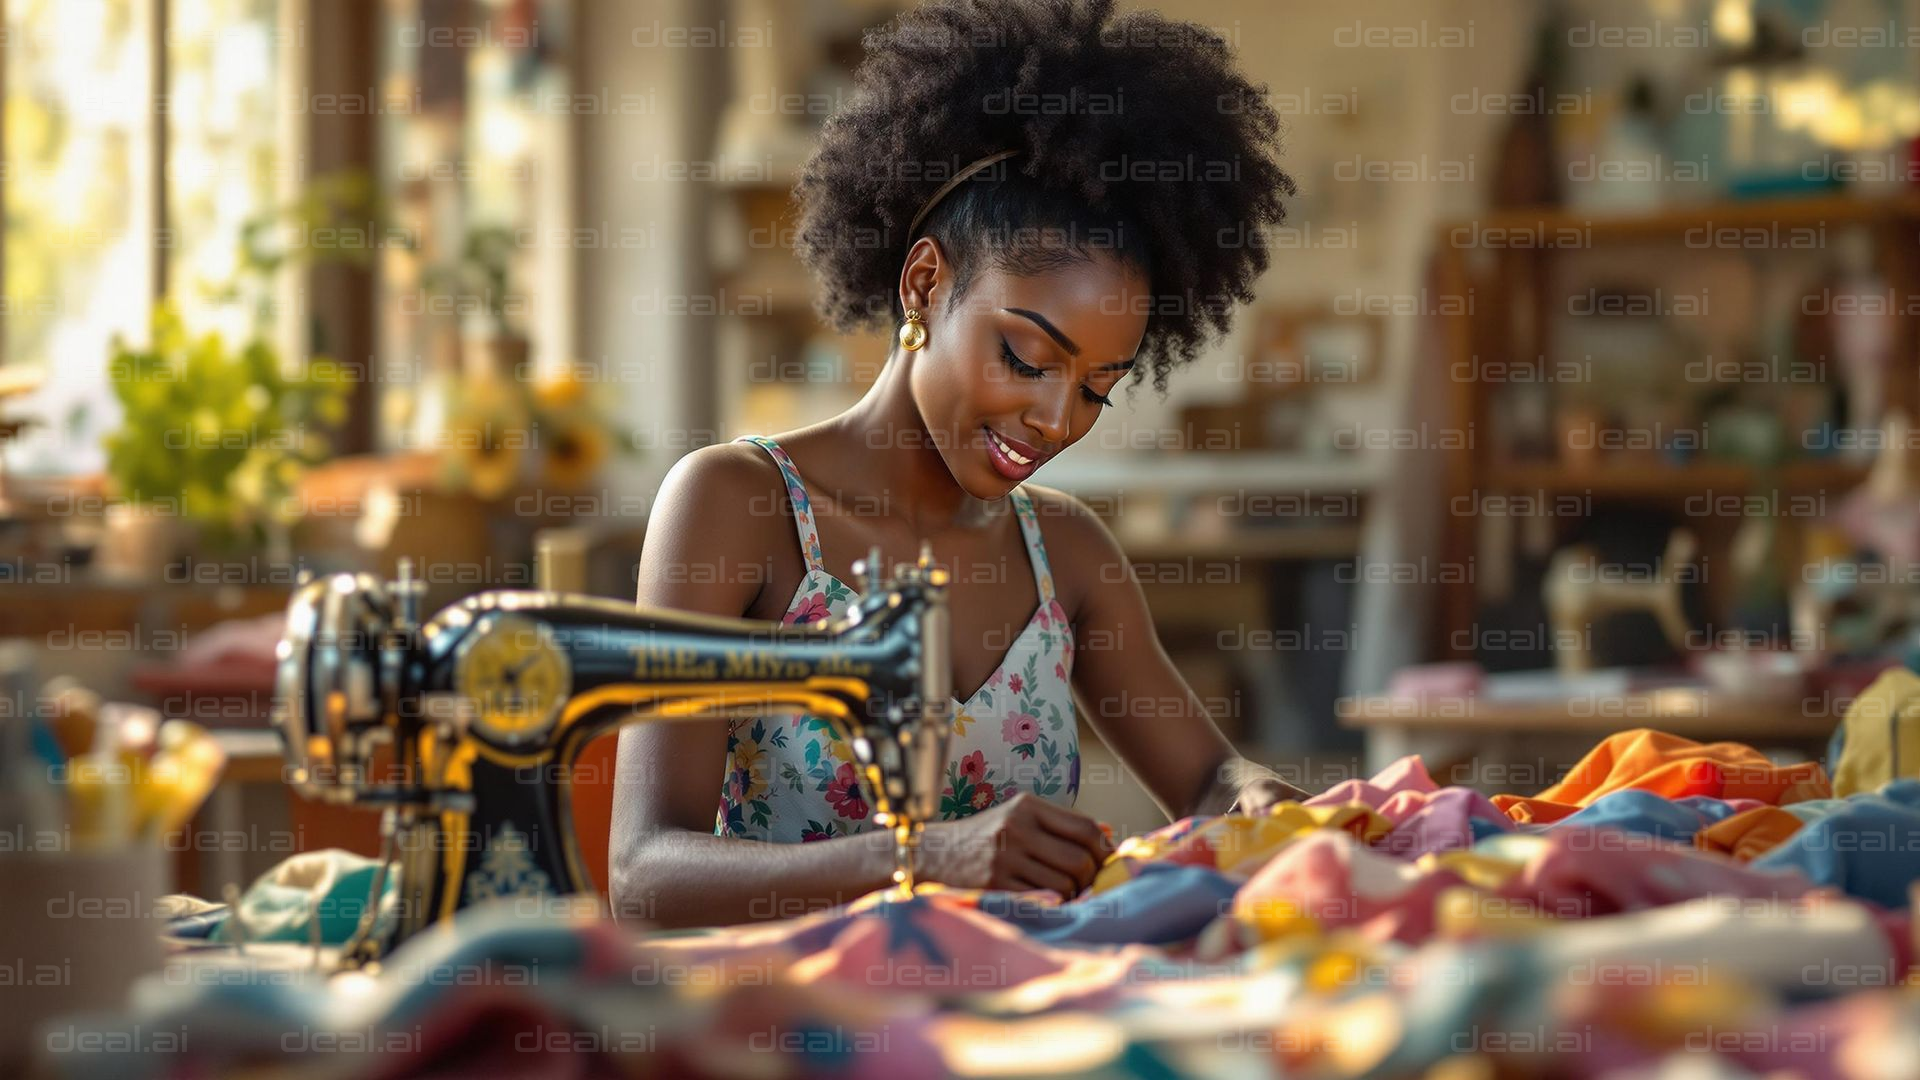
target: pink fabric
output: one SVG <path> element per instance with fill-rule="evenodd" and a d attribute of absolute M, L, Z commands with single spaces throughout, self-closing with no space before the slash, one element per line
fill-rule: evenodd
<path fill-rule="evenodd" d="M 1560 918 L 1586 918 L 1659 906 L 1706 895 L 1791 900 L 1816 892 L 1816 887 L 1798 873 L 1761 872 L 1705 853 L 1614 830 L 1566 828 L 1547 835 L 1546 846 L 1503 885 L 1482 895 Z M 1434 934 L 1436 900 L 1445 889 L 1468 884 L 1458 873 L 1444 867 L 1425 868 L 1357 843 L 1348 833 L 1330 830 L 1313 833 L 1290 843 L 1249 880 L 1236 897 L 1236 909 L 1244 912 L 1263 904 L 1309 916 L 1323 928 L 1356 927 L 1370 940 L 1421 944 Z"/>
<path fill-rule="evenodd" d="M 704 936 L 648 939 L 647 947 L 665 962 L 710 974 L 715 982 L 765 981 L 775 976 L 803 983 L 845 984 L 939 993 L 1003 989 L 1038 978 L 1096 970 L 1106 972 L 1115 965 L 1083 950 L 1055 948 L 1038 942 L 1003 920 L 977 911 L 968 893 L 935 891 L 902 903 L 881 900 L 876 893 L 844 908 L 783 922 L 727 928 Z M 1147 946 L 1133 946 L 1123 952 L 1126 958 L 1150 956 Z"/>
<path fill-rule="evenodd" d="M 1432 793 L 1404 790 L 1394 794 L 1378 809 L 1381 815 L 1396 823 L 1396 827 L 1375 845 L 1376 849 L 1407 859 L 1414 859 L 1421 855 L 1471 847 L 1476 838 L 1473 822 L 1478 821 L 1502 831 L 1512 831 L 1512 822 L 1483 795 L 1466 788 L 1448 788 Z"/>
<path fill-rule="evenodd" d="M 1546 834 L 1548 847 L 1499 890 L 1499 896 L 1530 901 L 1548 913 L 1561 918 L 1585 918 L 1664 905 L 1708 895 L 1744 898 L 1797 899 L 1815 891 L 1817 887 L 1798 872 L 1762 872 L 1709 853 L 1618 830 L 1566 827 Z"/>
<path fill-rule="evenodd" d="M 1325 928 L 1358 926 L 1369 939 L 1419 942 L 1432 935 L 1434 902 L 1443 890 L 1466 882 L 1451 870 L 1426 871 L 1409 862 L 1365 848 L 1344 832 L 1320 831 L 1303 837 L 1288 845 L 1244 885 L 1235 900 L 1238 911 L 1271 903 L 1293 908 Z"/>
<path fill-rule="evenodd" d="M 1307 800 L 1302 804 L 1311 807 L 1344 805 L 1350 803 L 1361 803 L 1378 811 L 1396 794 L 1406 791 L 1432 793 L 1438 789 L 1419 756 L 1406 756 L 1390 764 L 1369 780 L 1351 779 L 1337 784 L 1321 794 Z"/>

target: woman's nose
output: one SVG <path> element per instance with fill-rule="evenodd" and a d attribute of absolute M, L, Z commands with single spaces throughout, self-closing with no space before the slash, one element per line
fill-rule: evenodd
<path fill-rule="evenodd" d="M 1069 432 L 1073 386 L 1062 383 L 1057 387 L 1040 387 L 1039 394 L 1024 416 L 1024 421 L 1038 436 L 1055 445 L 1064 442 Z"/>

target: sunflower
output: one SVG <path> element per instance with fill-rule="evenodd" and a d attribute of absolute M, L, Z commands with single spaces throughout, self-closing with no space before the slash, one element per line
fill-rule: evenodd
<path fill-rule="evenodd" d="M 544 469 L 546 480 L 556 487 L 572 490 L 584 487 L 609 453 L 609 440 L 605 431 L 588 415 L 580 410 L 567 410 L 542 425 L 545 438 Z"/>
<path fill-rule="evenodd" d="M 527 439 L 528 416 L 523 401 L 510 385 L 491 375 L 469 378 L 461 388 L 460 402 L 448 427 L 449 463 L 456 475 L 464 479 L 466 488 L 480 498 L 490 500 L 507 493 L 518 476 Z"/>

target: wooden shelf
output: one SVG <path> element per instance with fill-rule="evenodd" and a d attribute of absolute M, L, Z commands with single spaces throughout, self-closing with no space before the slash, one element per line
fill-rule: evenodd
<path fill-rule="evenodd" d="M 1136 562 L 1193 560 L 1200 562 L 1211 560 L 1272 560 L 1324 558 L 1354 555 L 1360 550 L 1362 527 L 1356 524 L 1351 526 L 1327 526 L 1251 529 L 1242 529 L 1217 537 L 1188 537 L 1176 534 L 1165 537 L 1132 539 L 1121 537 L 1122 546 L 1129 558 Z"/>
<path fill-rule="evenodd" d="M 1353 728 L 1397 728 L 1411 731 L 1594 733 L 1649 727 L 1693 738 L 1826 738 L 1841 719 L 1828 699 L 1743 696 L 1705 689 L 1669 688 L 1601 698 L 1584 697 L 1532 700 L 1492 700 L 1468 696 L 1420 699 L 1379 696 L 1341 699 L 1335 709 L 1342 726 Z"/>
<path fill-rule="evenodd" d="M 1490 487 L 1495 490 L 1633 496 L 1681 496 L 1709 492 L 1741 492 L 1766 490 L 1770 485 L 1756 485 L 1757 471 L 1748 465 L 1712 462 L 1682 465 L 1624 465 L 1603 463 L 1589 468 L 1552 463 L 1504 465 L 1490 475 Z M 1774 482 L 1784 491 L 1837 493 L 1850 490 L 1866 479 L 1867 465 L 1836 461 L 1804 461 L 1789 464 L 1776 472 Z"/>
<path fill-rule="evenodd" d="M 1774 228 L 1795 229 L 1891 222 L 1920 219 L 1920 194 L 1868 199 L 1842 194 L 1824 194 L 1806 197 L 1724 202 L 1662 209 L 1649 213 L 1623 213 L 1587 212 L 1558 207 L 1506 210 L 1443 225 L 1440 232 L 1441 247 L 1456 246 L 1453 238 L 1460 230 L 1507 234 L 1535 234 L 1542 238 L 1541 248 L 1587 248 L 1601 243 L 1680 239 L 1703 230 Z M 1584 243 L 1548 243 L 1554 236 L 1583 239 Z"/>
<path fill-rule="evenodd" d="M 1828 260 L 1843 231 L 1857 228 L 1869 235 L 1876 267 L 1894 296 L 1920 293 L 1920 263 L 1911 238 L 1920 227 L 1920 188 L 1869 196 L 1843 190 L 1616 213 L 1549 207 L 1504 210 L 1445 224 L 1435 234 L 1435 290 L 1444 297 L 1474 296 L 1475 303 L 1442 313 L 1435 326 L 1448 371 L 1480 361 L 1516 365 L 1555 354 L 1558 319 L 1572 276 L 1554 269 L 1562 255 L 1606 248 L 1628 256 L 1650 285 L 1686 253 L 1745 256 L 1736 272 L 1756 281 L 1778 260 L 1804 253 Z M 1817 515 L 1786 506 L 1785 499 L 1825 498 L 1826 510 L 1865 481 L 1870 467 L 1847 459 L 1803 459 L 1774 470 L 1703 457 L 1678 465 L 1657 454 L 1600 457 L 1585 466 L 1507 459 L 1505 450 L 1491 441 L 1444 455 L 1445 497 L 1543 494 L 1637 502 L 1659 509 L 1679 509 L 1697 525 L 1769 513 L 1786 520 L 1777 557 L 1790 562 L 1804 553 L 1805 526 Z M 1428 656 L 1460 659 L 1488 600 L 1505 595 L 1476 582 L 1444 583 Z M 1443 562 L 1462 565 L 1512 559 L 1517 533 L 1477 518 L 1455 522 L 1441 540 Z M 1445 389 L 1447 422 L 1467 431 L 1497 427 L 1491 378 L 1453 378 Z M 1911 412 L 1920 317 L 1901 311 L 1891 352 L 1898 364 L 1889 381 L 1889 406 Z M 1717 574 L 1704 596 L 1710 619 L 1724 620 L 1733 598 L 1731 580 Z M 1723 559 L 1736 530 L 1716 527 L 1703 532 L 1703 557 Z M 1721 320 L 1758 325 L 1757 299 L 1742 301 L 1742 312 L 1715 312 Z M 1553 546 L 1571 539 L 1571 528 L 1555 522 L 1533 538 Z M 1592 512 L 1591 506 L 1578 513 L 1548 515 L 1569 522 Z M 1717 500 L 1706 513 L 1694 499 L 1703 494 Z M 1748 504 L 1778 494 L 1779 508 Z"/>
<path fill-rule="evenodd" d="M 1330 458 L 1283 452 L 1217 452 L 1195 451 L 1157 453 L 1119 450 L 1099 450 L 1065 454 L 1036 479 L 1040 483 L 1078 494 L 1118 492 L 1137 493 L 1148 491 L 1182 494 L 1228 491 L 1327 493 L 1354 491 L 1364 494 L 1379 486 L 1385 473 L 1381 458 L 1356 455 Z"/>

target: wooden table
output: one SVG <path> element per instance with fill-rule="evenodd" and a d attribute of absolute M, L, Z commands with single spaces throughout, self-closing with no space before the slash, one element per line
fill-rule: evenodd
<path fill-rule="evenodd" d="M 1495 764 L 1514 761 L 1528 746 L 1589 747 L 1613 732 L 1648 727 L 1703 741 L 1738 741 L 1763 749 L 1790 748 L 1817 758 L 1842 717 L 1843 703 L 1829 697 L 1760 698 L 1692 688 L 1664 688 L 1615 695 L 1513 700 L 1468 697 L 1398 698 L 1379 696 L 1341 699 L 1336 710 L 1342 725 L 1366 731 L 1368 769 L 1374 772 L 1404 755 L 1421 754 L 1438 779 L 1442 768 L 1469 758 L 1481 764 L 1487 785 L 1498 790 L 1521 791 L 1504 783 L 1532 778 L 1531 772 L 1547 774 L 1556 758 L 1531 762 L 1541 767 L 1519 776 L 1496 777 Z M 1551 783 L 1558 777 L 1548 774 L 1537 786 Z"/>

